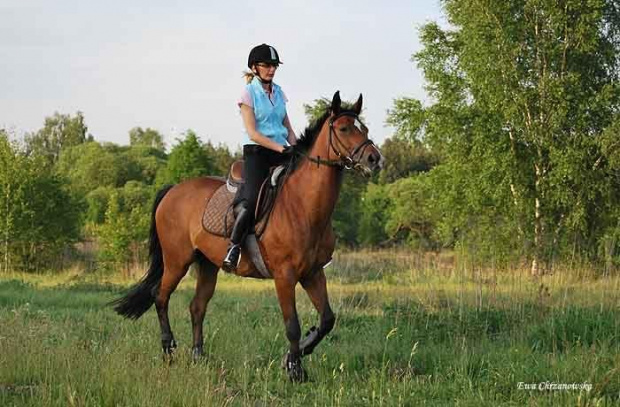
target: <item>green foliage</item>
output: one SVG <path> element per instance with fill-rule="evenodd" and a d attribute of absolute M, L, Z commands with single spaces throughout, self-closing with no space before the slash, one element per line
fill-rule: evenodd
<path fill-rule="evenodd" d="M 393 204 L 387 193 L 388 186 L 380 184 L 369 183 L 362 195 L 361 212 L 361 216 L 359 230 L 359 235 L 360 243 L 366 246 L 378 246 L 387 242 L 388 236 L 385 227 L 391 213 Z"/>
<path fill-rule="evenodd" d="M 88 224 L 102 224 L 105 220 L 105 214 L 107 210 L 110 198 L 115 189 L 108 186 L 101 186 L 89 192 L 86 196 L 87 211 L 85 219 Z"/>
<path fill-rule="evenodd" d="M 149 128 L 143 129 L 140 127 L 136 127 L 131 129 L 129 133 L 130 141 L 130 146 L 137 146 L 164 151 L 165 147 L 163 140 L 163 136 L 157 131 L 153 129 Z"/>
<path fill-rule="evenodd" d="M 232 164 L 236 160 L 241 159 L 241 153 L 239 152 L 232 154 L 226 146 L 222 144 L 214 146 L 209 140 L 203 147 L 207 156 L 208 156 L 213 168 L 211 173 L 208 175 L 226 176 Z"/>
<path fill-rule="evenodd" d="M 396 127 L 395 139 L 405 140 L 413 144 L 421 138 L 422 130 L 425 119 L 425 111 L 420 101 L 406 97 L 394 100 L 394 105 L 393 109 L 388 110 L 388 116 L 386 120 L 387 124 Z"/>
<path fill-rule="evenodd" d="M 2 269 L 40 270 L 42 268 L 62 267 L 62 253 L 68 245 L 76 241 L 79 235 L 81 205 L 79 201 L 70 191 L 64 179 L 48 171 L 46 165 L 46 158 L 35 155 L 27 155 L 17 143 L 11 142 L 5 132 L 0 132 L 0 220 L 0 226 Z"/>
<path fill-rule="evenodd" d="M 167 157 L 164 150 L 137 144 L 127 147 L 122 147 L 118 153 L 122 165 L 125 169 L 123 172 L 125 179 L 121 182 L 138 181 L 151 185 L 155 183 L 158 172 L 163 170 L 166 165 Z"/>
<path fill-rule="evenodd" d="M 152 202 L 157 183 L 175 183 L 187 178 L 204 175 L 226 175 L 233 160 L 240 154 L 231 154 L 225 145 L 203 144 L 190 129 L 169 156 L 165 153 L 162 135 L 154 129 L 137 127 L 129 131 L 130 146 L 96 142 L 89 134 L 81 112 L 74 117 L 57 113 L 45 119 L 45 127 L 27 137 L 24 147 L 12 141 L 4 130 L 0 132 L 0 270 L 24 268 L 30 270 L 62 266 L 65 259 L 76 258 L 71 254 L 73 245 L 80 237 L 88 241 L 96 250 L 98 259 L 111 267 L 127 268 L 129 264 L 145 260 Z"/>
<path fill-rule="evenodd" d="M 153 188 L 135 181 L 129 181 L 123 188 L 113 189 L 108 197 L 104 223 L 95 228 L 100 246 L 98 254 L 99 260 L 108 265 L 126 269 L 131 264 L 135 264 L 146 260 L 146 253 L 150 221 L 150 210 L 154 194 Z"/>
<path fill-rule="evenodd" d="M 445 0 L 444 5 L 451 28 L 443 29 L 433 22 L 420 29 L 423 49 L 414 56 L 427 81 L 427 89 L 433 101 L 427 108 L 409 98 L 397 101 L 388 122 L 396 127 L 401 139 L 422 140 L 442 162 L 428 179 L 437 198 L 431 206 L 443 243 L 470 244 L 480 250 L 522 252 L 537 260 L 551 259 L 577 249 L 586 254 L 595 252 L 610 220 L 608 214 L 617 204 L 618 179 L 613 175 L 614 142 L 604 132 L 614 121 L 620 105 L 620 86 L 618 81 L 619 33 L 620 12 L 610 1 L 596 0 L 591 2 L 569 1 L 561 3 L 520 0 L 481 3 L 473 0 Z"/>
<path fill-rule="evenodd" d="M 217 168 L 215 163 L 208 154 L 204 147 L 203 143 L 199 140 L 196 133 L 189 129 L 185 134 L 185 138 L 177 140 L 178 144 L 173 147 L 168 159 L 166 167 L 161 170 L 157 177 L 157 185 L 174 184 L 186 179 L 217 173 Z"/>
<path fill-rule="evenodd" d="M 362 203 L 361 198 L 369 180 L 352 171 L 350 171 L 345 174 L 340 193 L 333 215 L 333 226 L 339 242 L 349 246 L 355 246 L 359 244 L 359 232 L 360 220 L 362 217 Z"/>
<path fill-rule="evenodd" d="M 331 100 L 324 98 L 315 99 L 311 104 L 303 104 L 305 114 L 307 119 L 311 123 L 315 121 L 321 117 L 331 106 Z"/>
<path fill-rule="evenodd" d="M 69 179 L 73 188 L 80 193 L 84 195 L 93 190 L 99 187 L 118 187 L 123 185 L 127 177 L 127 168 L 123 165 L 124 161 L 115 149 L 114 145 L 103 145 L 98 142 L 92 141 L 90 142 L 67 148 L 62 153 L 56 167 L 58 174 Z"/>
<path fill-rule="evenodd" d="M 387 188 L 392 208 L 384 228 L 392 240 L 405 240 L 411 245 L 416 248 L 423 249 L 436 249 L 436 244 L 433 240 L 434 224 L 431 202 L 429 198 L 428 184 L 425 183 L 426 178 L 422 176 L 405 178 L 388 185 Z"/>
<path fill-rule="evenodd" d="M 402 178 L 408 177 L 416 174 L 428 172 L 432 168 L 437 165 L 439 161 L 437 155 L 432 152 L 422 143 L 418 141 L 412 141 L 402 138 L 392 137 L 385 140 L 381 147 L 381 152 L 385 160 L 385 166 L 379 175 L 379 182 L 384 183 L 390 183 Z"/>
<path fill-rule="evenodd" d="M 44 157 L 46 163 L 49 165 L 55 164 L 58 160 L 62 150 L 68 147 L 76 146 L 89 141 L 93 140 L 92 136 L 87 135 L 87 127 L 84 121 L 84 117 L 82 113 L 78 111 L 74 117 L 67 115 L 56 113 L 52 116 L 45 119 L 45 123 L 43 128 L 37 132 L 26 136 L 26 145 L 28 153 Z"/>

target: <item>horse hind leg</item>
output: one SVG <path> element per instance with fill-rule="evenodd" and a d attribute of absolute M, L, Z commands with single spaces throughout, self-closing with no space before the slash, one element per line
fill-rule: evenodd
<path fill-rule="evenodd" d="M 214 293 L 217 281 L 218 271 L 218 267 L 205 258 L 199 251 L 196 255 L 198 264 L 197 271 L 196 293 L 190 304 L 189 309 L 192 323 L 193 339 L 192 357 L 195 362 L 204 355 L 203 348 L 203 323 L 208 303 L 212 297 Z"/>
<path fill-rule="evenodd" d="M 335 323 L 335 316 L 330 306 L 328 298 L 324 270 L 320 269 L 311 277 L 301 281 L 302 286 L 305 290 L 311 301 L 320 315 L 320 321 L 319 328 L 312 327 L 305 337 L 300 343 L 300 349 L 301 357 L 312 353 L 314 349 L 332 329 Z"/>
<path fill-rule="evenodd" d="M 163 352 L 165 357 L 169 357 L 173 354 L 174 350 L 177 346 L 174 336 L 169 323 L 168 308 L 170 296 L 186 273 L 192 261 L 185 263 L 172 261 L 164 257 L 164 271 L 160 285 L 155 300 L 155 304 L 161 330 L 161 340 Z"/>

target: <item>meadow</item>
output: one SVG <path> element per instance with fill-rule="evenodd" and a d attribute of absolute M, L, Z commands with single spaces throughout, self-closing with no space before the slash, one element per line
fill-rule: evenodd
<path fill-rule="evenodd" d="M 190 357 L 191 335 L 188 305 L 193 295 L 194 277 L 190 272 L 171 299 L 170 318 L 179 346 L 172 364 L 164 363 L 160 351 L 159 326 L 153 309 L 137 322 L 124 320 L 105 305 L 124 291 L 135 279 L 107 273 L 87 272 L 75 269 L 58 274 L 5 274 L 0 277 L 0 406 L 197 406 L 276 405 L 330 406 L 457 405 L 489 406 L 560 405 L 587 406 L 620 405 L 620 275 L 601 276 L 588 269 L 557 268 L 554 274 L 533 278 L 524 269 L 502 270 L 483 268 L 469 262 L 403 253 L 339 253 L 327 271 L 330 300 L 338 318 L 334 330 L 303 363 L 311 380 L 303 384 L 291 384 L 279 364 L 288 346 L 272 282 L 237 278 L 221 272 L 216 293 L 208 308 L 205 324 L 205 359 L 193 364 Z M 304 331 L 318 323 L 318 316 L 300 287 L 298 294 L 298 308 Z M 574 384 L 583 388 L 559 389 L 555 386 Z"/>

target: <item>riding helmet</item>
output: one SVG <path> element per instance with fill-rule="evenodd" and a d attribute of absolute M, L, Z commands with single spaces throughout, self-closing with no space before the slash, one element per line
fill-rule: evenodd
<path fill-rule="evenodd" d="M 253 48 L 250 53 L 248 59 L 248 68 L 252 69 L 252 66 L 258 63 L 267 63 L 274 64 L 278 65 L 282 63 L 279 58 L 277 51 L 273 47 L 263 43 Z"/>

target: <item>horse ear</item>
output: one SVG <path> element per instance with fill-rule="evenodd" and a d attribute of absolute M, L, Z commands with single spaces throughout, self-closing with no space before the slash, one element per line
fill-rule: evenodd
<path fill-rule="evenodd" d="M 334 115 L 338 115 L 340 113 L 341 107 L 341 101 L 339 91 L 336 91 L 333 97 L 331 107 L 331 111 Z"/>
<path fill-rule="evenodd" d="M 355 104 L 354 103 L 353 109 L 358 116 L 361 112 L 363 100 L 362 94 L 360 93 L 359 97 Z"/>

